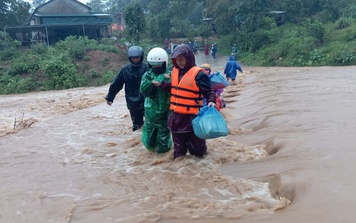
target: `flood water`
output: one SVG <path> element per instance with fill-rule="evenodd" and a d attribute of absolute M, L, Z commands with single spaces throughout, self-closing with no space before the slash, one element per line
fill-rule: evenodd
<path fill-rule="evenodd" d="M 131 122 L 122 91 L 110 107 L 103 100 L 109 86 L 0 96 L 0 205 L 0 222 L 22 223 L 26 222 L 47 223 L 52 222 L 91 223 L 134 222 L 296 222 L 354 222 L 356 218 L 356 177 L 354 173 L 356 153 L 356 124 L 355 118 L 356 66 L 344 67 L 280 68 L 243 67 L 244 73 L 239 76 L 238 84 L 229 86 L 222 94 L 228 105 L 221 112 L 228 122 L 229 136 L 207 141 L 209 154 L 203 159 L 188 156 L 181 160 L 172 162 L 172 151 L 165 154 L 154 154 L 145 149 L 141 142 L 141 131 L 131 133 Z M 197 54 L 197 65 L 209 61 L 215 70 L 223 71 L 227 58 L 213 59 Z"/>

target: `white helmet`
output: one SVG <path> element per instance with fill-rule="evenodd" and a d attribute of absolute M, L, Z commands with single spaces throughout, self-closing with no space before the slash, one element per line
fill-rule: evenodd
<path fill-rule="evenodd" d="M 165 67 L 169 66 L 168 65 L 168 55 L 166 51 L 162 48 L 158 47 L 154 47 L 156 48 L 151 49 L 148 54 L 147 57 L 147 62 L 152 66 L 157 66 L 162 67 L 164 62 L 165 62 Z"/>

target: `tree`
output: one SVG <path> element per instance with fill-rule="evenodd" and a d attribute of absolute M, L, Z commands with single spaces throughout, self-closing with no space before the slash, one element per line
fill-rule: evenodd
<path fill-rule="evenodd" d="M 172 19 L 176 18 L 177 19 L 182 19 L 186 20 L 189 15 L 192 15 L 196 5 L 196 0 L 171 0 L 169 1 L 168 10 L 169 12 L 172 17 Z"/>
<path fill-rule="evenodd" d="M 204 23 L 205 24 L 201 24 L 198 28 L 198 32 L 199 36 L 203 37 L 201 38 L 203 39 L 207 39 L 211 36 L 212 32 L 211 28 L 208 24 Z"/>
<path fill-rule="evenodd" d="M 30 14 L 29 12 L 31 7 L 30 3 L 26 2 L 22 0 L 1 0 L 0 3 L 0 27 L 9 26 L 14 26 L 21 25 L 26 23 L 28 19 Z"/>
<path fill-rule="evenodd" d="M 213 23 L 216 27 L 219 34 L 224 34 L 232 32 L 230 31 L 235 31 L 237 26 L 235 21 L 236 11 L 236 1 L 232 0 L 222 0 L 218 1 L 214 0 L 207 0 L 206 3 L 206 16 L 207 18 L 211 18 L 213 19 Z"/>
<path fill-rule="evenodd" d="M 143 10 L 140 4 L 136 2 L 134 2 L 127 6 L 124 10 L 123 14 L 126 26 L 125 27 L 125 34 L 130 38 L 132 38 L 139 42 L 140 40 L 140 34 L 143 34 L 145 30 L 146 26 Z"/>
<path fill-rule="evenodd" d="M 0 2 L 0 14 L 2 18 L 3 16 L 4 15 L 8 12 L 8 5 L 7 7 L 8 1 L 3 0 L 1 1 Z"/>
<path fill-rule="evenodd" d="M 147 20 L 148 28 L 148 32 L 149 36 L 153 39 L 154 38 L 160 37 L 162 39 L 170 38 L 170 32 L 171 24 L 170 19 L 171 21 L 171 16 L 168 12 L 169 0 L 151 0 L 147 7 L 146 22 Z"/>
<path fill-rule="evenodd" d="M 153 15 L 157 15 L 162 13 L 166 13 L 168 9 L 169 4 L 169 0 L 151 0 L 147 7 L 149 14 L 149 16 Z"/>
<path fill-rule="evenodd" d="M 102 12 L 106 11 L 106 4 L 100 0 L 90 0 L 87 4 L 90 8 L 91 6 L 91 10 L 94 12 Z"/>
<path fill-rule="evenodd" d="M 162 39 L 170 38 L 170 30 L 171 26 L 170 17 L 168 13 L 166 12 L 167 13 L 162 13 L 155 15 L 151 15 L 147 17 L 148 31 L 149 36 L 153 39 L 159 37 Z"/>
<path fill-rule="evenodd" d="M 49 0 L 33 0 L 32 3 L 33 7 L 36 8 L 41 5 L 47 2 Z"/>

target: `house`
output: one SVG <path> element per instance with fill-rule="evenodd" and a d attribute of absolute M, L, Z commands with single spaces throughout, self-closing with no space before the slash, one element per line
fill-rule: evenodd
<path fill-rule="evenodd" d="M 110 36 L 112 19 L 110 14 L 104 13 L 92 13 L 90 7 L 75 0 L 51 0 L 36 8 L 32 14 L 27 25 L 14 27 L 3 27 L 4 32 L 9 33 L 11 37 L 21 41 L 23 45 L 28 45 L 32 43 L 41 42 L 48 44 L 53 44 L 71 35 L 76 36 L 86 36 L 91 39 L 99 39 L 105 37 Z"/>
<path fill-rule="evenodd" d="M 284 25 L 285 23 L 285 17 L 286 11 L 270 11 L 269 14 L 273 16 L 276 22 L 276 25 L 279 26 Z"/>

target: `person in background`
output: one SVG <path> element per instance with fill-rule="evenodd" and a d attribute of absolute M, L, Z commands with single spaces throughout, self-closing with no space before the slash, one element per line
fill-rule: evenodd
<path fill-rule="evenodd" d="M 170 47 L 169 40 L 167 39 L 165 39 L 164 44 L 166 49 L 168 49 Z"/>
<path fill-rule="evenodd" d="M 171 75 L 171 82 L 164 81 L 160 82 L 155 80 L 154 84 L 160 87 L 171 93 L 170 102 L 170 112 L 167 124 L 172 133 L 174 148 L 173 159 L 185 156 L 188 150 L 190 154 L 199 157 L 203 157 L 207 152 L 206 141 L 197 137 L 193 131 L 192 120 L 197 116 L 199 111 L 203 106 L 203 97 L 206 98 L 208 106 L 215 106 L 216 100 L 216 93 L 211 89 L 210 80 L 202 68 L 196 66 L 194 54 L 187 44 L 182 44 L 177 46 L 173 52 L 171 58 L 174 66 Z"/>
<path fill-rule="evenodd" d="M 121 91 L 125 84 L 125 94 L 126 104 L 130 114 L 133 125 L 132 130 L 135 131 L 139 129 L 143 125 L 144 121 L 144 98 L 143 94 L 139 91 L 142 76 L 145 72 L 149 70 L 148 64 L 143 62 L 144 53 L 142 48 L 139 46 L 131 46 L 128 50 L 128 58 L 130 63 L 124 66 L 119 72 L 114 80 L 111 84 L 107 95 L 105 98 L 108 105 L 112 104 L 116 95 Z"/>
<path fill-rule="evenodd" d="M 145 97 L 145 101 L 144 105 L 145 111 L 145 120 L 142 135 L 142 141 L 144 145 L 148 150 L 159 153 L 163 153 L 167 152 L 171 149 L 172 145 L 171 133 L 167 125 L 167 121 L 169 112 L 170 100 L 170 93 L 162 89 L 155 86 L 151 81 L 156 81 L 160 82 L 164 80 L 166 81 L 170 81 L 170 72 L 167 68 L 168 64 L 168 56 L 165 50 L 159 47 L 155 47 L 148 52 L 147 60 L 150 70 L 144 74 L 141 81 L 140 90 Z"/>
<path fill-rule="evenodd" d="M 231 56 L 232 55 L 233 55 L 235 59 L 236 60 L 237 60 L 238 50 L 237 46 L 235 43 L 232 48 Z"/>
<path fill-rule="evenodd" d="M 164 47 L 165 51 L 169 54 L 171 53 L 171 49 L 170 45 L 172 44 L 170 44 L 168 39 L 165 39 L 164 43 Z"/>
<path fill-rule="evenodd" d="M 209 55 L 209 48 L 208 44 L 205 44 L 204 49 L 204 51 L 205 55 Z"/>
<path fill-rule="evenodd" d="M 216 89 L 213 89 L 216 94 L 216 108 L 219 112 L 221 110 L 219 109 L 226 107 L 226 103 L 225 102 L 222 98 L 221 95 L 224 89 L 225 88 L 220 88 Z M 202 68 L 203 68 L 210 79 L 214 76 L 217 75 L 222 75 L 218 72 L 216 73 L 211 73 L 212 69 L 210 64 L 205 63 L 200 66 Z M 206 105 L 206 101 L 204 101 L 204 105 Z"/>
<path fill-rule="evenodd" d="M 189 47 L 193 52 L 193 44 L 190 40 L 188 44 L 189 46 Z"/>
<path fill-rule="evenodd" d="M 216 59 L 217 45 L 217 43 L 213 43 L 212 46 L 212 51 L 211 49 L 212 53 L 212 56 L 215 60 Z"/>
<path fill-rule="evenodd" d="M 193 52 L 196 53 L 197 53 L 199 49 L 199 45 L 197 41 L 198 40 L 194 40 L 193 47 Z"/>
<path fill-rule="evenodd" d="M 243 71 L 241 67 L 235 59 L 233 55 L 231 55 L 229 60 L 226 64 L 224 70 L 224 74 L 226 75 L 226 79 L 234 84 L 236 83 L 234 82 L 237 76 L 237 71 L 241 71 L 239 72 L 243 73 Z"/>

